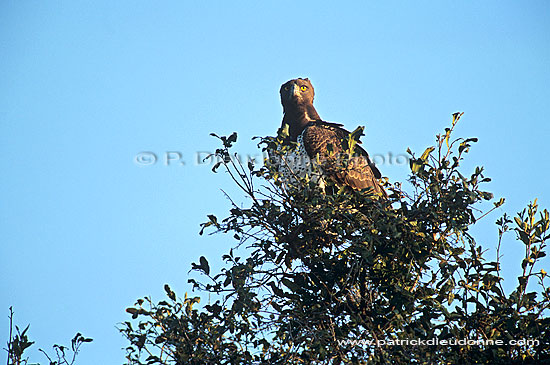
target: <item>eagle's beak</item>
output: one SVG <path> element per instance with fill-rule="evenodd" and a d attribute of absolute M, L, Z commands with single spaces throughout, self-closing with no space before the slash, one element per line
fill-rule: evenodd
<path fill-rule="evenodd" d="M 298 85 L 294 84 L 291 87 L 290 94 L 289 92 L 290 98 L 291 99 L 293 99 L 298 100 L 300 93 L 299 94 L 299 89 Z"/>

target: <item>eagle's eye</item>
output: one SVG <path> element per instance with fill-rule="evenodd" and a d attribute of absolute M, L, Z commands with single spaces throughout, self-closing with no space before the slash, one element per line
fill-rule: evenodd
<path fill-rule="evenodd" d="M 299 88 L 303 91 L 305 91 L 309 88 L 308 87 L 304 85 Z"/>
<path fill-rule="evenodd" d="M 289 86 L 285 86 L 284 89 L 286 91 L 288 91 L 289 90 Z"/>

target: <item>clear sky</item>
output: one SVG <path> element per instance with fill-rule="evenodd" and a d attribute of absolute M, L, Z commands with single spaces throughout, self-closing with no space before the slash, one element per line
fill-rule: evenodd
<path fill-rule="evenodd" d="M 234 243 L 228 236 L 198 236 L 199 225 L 210 212 L 224 216 L 230 205 L 219 189 L 223 189 L 245 204 L 224 173 L 212 174 L 210 165 L 197 163 L 197 154 L 214 150 L 219 144 L 209 134 L 239 132 L 238 150 L 245 154 L 258 153 L 250 137 L 275 134 L 283 114 L 278 93 L 281 83 L 296 77 L 309 77 L 316 88 L 315 106 L 325 120 L 343 123 L 350 129 L 365 124 L 364 146 L 375 156 L 402 155 L 408 147 L 420 154 L 449 123 L 453 112 L 465 111 L 456 136 L 479 138 L 466 165 L 468 172 L 479 163 L 493 179 L 487 189 L 508 199 L 503 208 L 486 218 L 475 231 L 478 241 L 494 249 L 497 235 L 493 223 L 504 211 L 513 214 L 537 196 L 541 206 L 550 207 L 548 147 L 550 90 L 550 2 L 546 1 L 311 1 L 165 1 L 51 1 L 3 0 L 0 4 L 0 250 L 0 342 L 5 345 L 8 335 L 8 307 L 14 305 L 19 326 L 30 324 L 30 337 L 43 349 L 55 343 L 67 344 L 78 330 L 95 341 L 83 347 L 78 364 L 122 364 L 126 342 L 114 326 L 130 318 L 123 310 L 145 294 L 163 300 L 163 284 L 168 283 L 179 295 L 191 289 L 186 280 L 191 262 L 205 254 L 214 264 Z M 503 248 L 506 288 L 513 288 L 520 265 L 521 244 L 511 241 Z M 391 181 L 405 181 L 408 166 L 387 160 L 378 167 Z M 135 162 L 136 154 L 145 151 L 154 152 L 159 161 L 146 167 Z M 30 360 L 46 362 L 35 350 Z"/>

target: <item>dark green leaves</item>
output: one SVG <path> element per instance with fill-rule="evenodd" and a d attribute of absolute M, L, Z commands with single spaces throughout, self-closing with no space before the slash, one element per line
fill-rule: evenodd
<path fill-rule="evenodd" d="M 34 341 L 29 341 L 27 333 L 29 329 L 29 325 L 21 332 L 18 326 L 13 324 L 13 319 L 14 313 L 12 307 L 10 307 L 10 313 L 9 317 L 10 321 L 9 338 L 7 345 L 7 361 L 8 365 L 18 365 L 27 364 L 29 359 L 24 357 L 24 351 L 35 343 Z M 39 350 L 47 359 L 51 365 L 63 364 L 64 365 L 73 365 L 75 362 L 77 354 L 79 353 L 80 347 L 83 343 L 89 343 L 93 341 L 93 339 L 84 337 L 81 333 L 77 333 L 71 341 L 71 348 L 62 345 L 54 344 L 52 347 L 55 353 L 54 355 L 49 355 L 46 351 L 41 348 Z M 13 330 L 15 326 L 15 332 Z"/>
<path fill-rule="evenodd" d="M 426 163 L 427 160 L 433 150 L 435 150 L 435 147 L 429 147 L 423 152 L 422 156 L 418 159 L 411 159 L 410 161 L 411 167 L 411 171 L 415 174 L 417 174 Z"/>
<path fill-rule="evenodd" d="M 221 137 L 214 133 L 210 133 L 210 135 L 219 139 L 222 141 L 224 147 L 228 147 L 229 148 L 233 146 L 231 145 L 237 141 L 237 133 L 235 132 L 233 132 L 229 137 L 225 136 L 221 136 Z"/>
<path fill-rule="evenodd" d="M 200 266 L 197 268 L 199 268 L 207 275 L 209 275 L 210 271 L 210 268 L 207 259 L 203 256 L 201 256 L 199 260 L 200 262 Z"/>
<path fill-rule="evenodd" d="M 175 293 L 173 292 L 168 284 L 165 284 L 164 287 L 166 293 L 169 298 L 173 301 L 177 300 L 176 299 Z"/>
<path fill-rule="evenodd" d="M 353 154 L 355 150 L 355 146 L 359 143 L 360 137 L 364 135 L 364 128 L 363 126 L 359 126 L 352 132 L 342 141 L 343 143 L 342 149 L 351 155 Z"/>
<path fill-rule="evenodd" d="M 210 269 L 209 264 L 207 260 L 204 256 L 201 256 L 199 259 L 199 264 L 194 263 L 190 264 L 192 265 L 192 270 L 196 270 L 201 271 L 207 275 L 211 274 L 210 273 Z"/>
<path fill-rule="evenodd" d="M 199 233 L 199 235 L 202 235 L 204 233 L 204 229 L 212 225 L 218 228 L 220 227 L 216 216 L 214 215 L 207 215 L 208 219 L 209 217 L 209 222 L 203 223 L 199 225 L 202 227 Z"/>

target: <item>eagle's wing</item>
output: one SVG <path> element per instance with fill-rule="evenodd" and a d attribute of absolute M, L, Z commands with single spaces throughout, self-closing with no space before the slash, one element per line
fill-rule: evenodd
<path fill-rule="evenodd" d="M 364 158 L 371 169 L 374 175 L 378 180 L 382 177 L 380 172 L 374 163 L 374 162 L 371 161 L 369 156 L 366 150 L 364 150 L 361 146 L 357 145 L 355 147 L 355 153 L 364 157 Z"/>
<path fill-rule="evenodd" d="M 377 179 L 381 177 L 381 174 L 369 157 L 367 152 L 359 146 L 355 144 L 354 153 L 350 156 L 342 147 L 342 141 L 351 134 L 338 124 L 319 121 L 312 123 L 306 127 L 302 135 L 304 146 L 308 154 L 311 159 L 318 159 L 325 174 L 339 184 L 346 185 L 358 190 L 371 187 L 377 192 L 385 194 Z"/>

